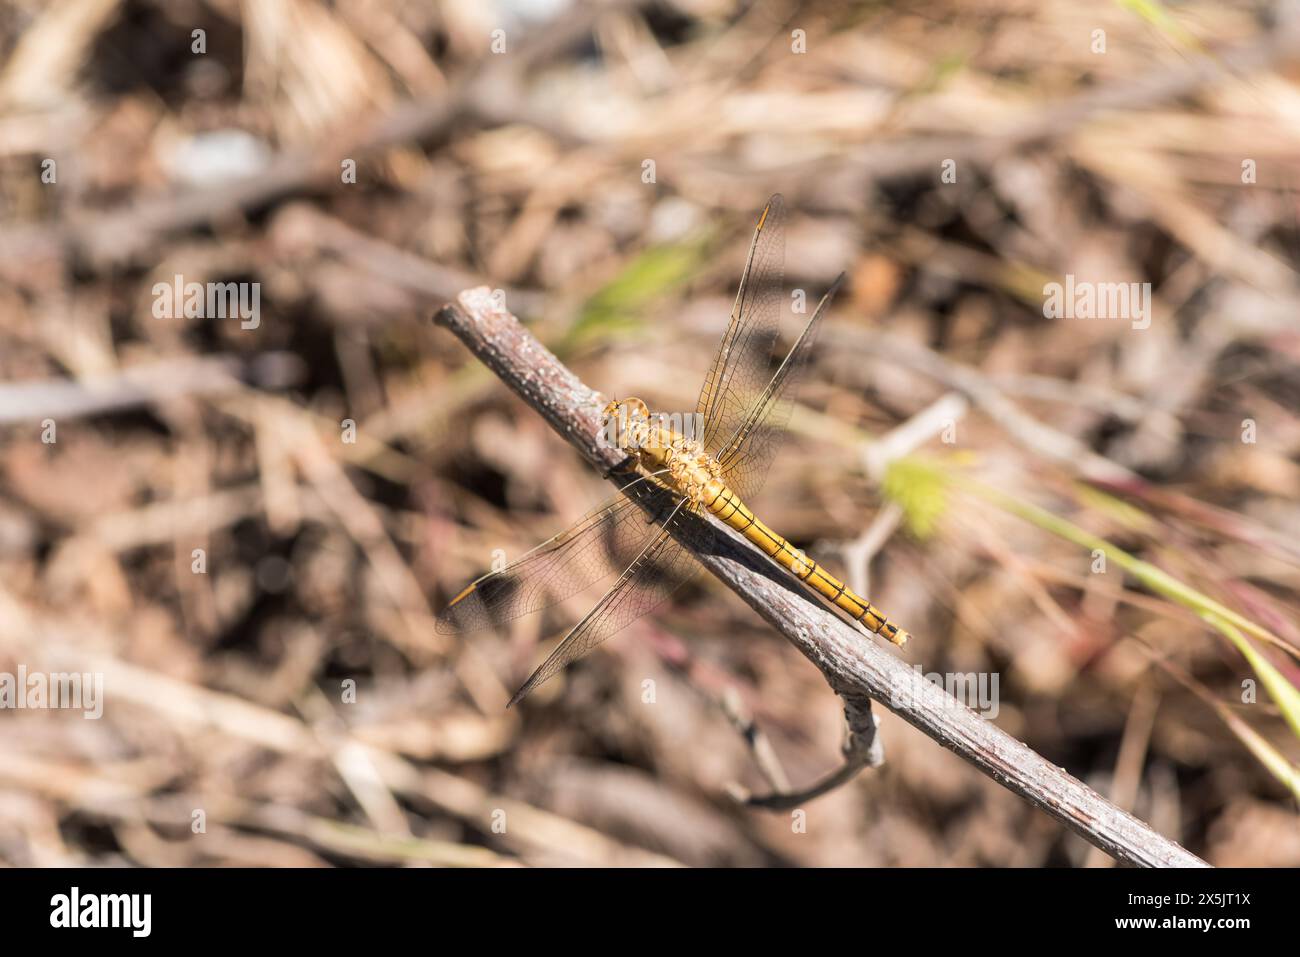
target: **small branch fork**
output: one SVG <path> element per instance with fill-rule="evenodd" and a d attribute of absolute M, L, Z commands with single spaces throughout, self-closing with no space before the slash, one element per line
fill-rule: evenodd
<path fill-rule="evenodd" d="M 1047 812 L 1093 845 L 1121 861 L 1149 867 L 1204 867 L 1206 863 L 1110 802 L 925 679 L 879 642 L 870 640 L 802 592 L 779 568 L 741 539 L 721 528 L 716 550 L 696 554 L 702 564 L 727 585 L 819 668 L 831 688 L 844 699 L 851 732 L 844 766 L 812 790 L 799 794 L 777 794 L 757 802 L 804 800 L 837 784 L 881 756 L 868 699 L 875 700 L 1015 793 Z M 618 474 L 622 455 L 601 441 L 604 397 L 584 385 L 526 330 L 485 286 L 465 291 L 438 312 L 434 321 L 453 332 L 475 355 L 539 413 L 603 475 Z"/>
<path fill-rule="evenodd" d="M 878 719 L 872 714 L 870 697 L 843 694 L 847 733 L 842 752 L 844 763 L 818 783 L 801 791 L 791 791 L 783 769 L 778 762 L 770 744 L 754 722 L 742 713 L 736 696 L 724 699 L 724 707 L 734 726 L 750 746 L 761 772 L 773 789 L 771 794 L 756 797 L 736 783 L 727 789 L 733 798 L 746 806 L 771 810 L 792 810 L 845 784 L 865 768 L 877 768 L 885 762 L 883 743 L 878 734 Z"/>

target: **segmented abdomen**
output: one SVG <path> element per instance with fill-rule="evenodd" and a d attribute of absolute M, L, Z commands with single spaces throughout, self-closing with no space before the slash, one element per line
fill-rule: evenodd
<path fill-rule="evenodd" d="M 734 492 L 721 483 L 710 483 L 702 503 L 718 518 L 736 530 L 806 584 L 874 633 L 881 634 L 899 646 L 906 642 L 909 634 L 889 622 L 885 614 L 866 599 L 849 589 L 847 585 L 798 549 L 756 517 Z"/>

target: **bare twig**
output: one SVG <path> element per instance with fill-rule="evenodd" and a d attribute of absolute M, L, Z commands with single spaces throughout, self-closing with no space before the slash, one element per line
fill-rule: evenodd
<path fill-rule="evenodd" d="M 396 290 L 411 294 L 423 304 L 416 312 L 423 312 L 433 303 L 444 300 L 466 286 L 484 280 L 465 270 L 433 262 L 393 244 L 366 234 L 306 203 L 291 204 L 277 216 L 275 230 L 279 246 L 301 256 L 305 250 L 329 255 L 353 267 L 363 269 Z M 542 306 L 540 293 L 506 286 L 503 290 L 507 300 L 524 315 L 530 316 Z"/>
<path fill-rule="evenodd" d="M 883 743 L 878 734 L 878 720 L 871 710 L 871 697 L 844 695 L 847 732 L 842 752 L 845 761 L 839 768 L 814 785 L 799 791 L 792 791 L 778 786 L 773 794 L 761 796 L 752 795 L 737 786 L 732 789 L 733 797 L 747 806 L 772 810 L 792 810 L 845 784 L 866 768 L 877 768 L 885 762 Z"/>
<path fill-rule="evenodd" d="M 790 791 L 788 776 L 769 739 L 759 726 L 734 687 L 727 687 L 722 696 L 723 710 L 735 730 L 739 733 L 749 749 L 760 773 L 772 789 L 779 792 Z M 750 793 L 738 783 L 734 783 L 727 789 L 737 801 L 744 803 L 750 799 Z"/>
<path fill-rule="evenodd" d="M 0 384 L 0 425 L 48 418 L 59 420 L 118 411 L 188 395 L 207 395 L 238 390 L 245 378 L 264 388 L 275 389 L 294 384 L 302 378 L 301 363 L 291 353 L 265 353 L 254 362 L 245 363 L 234 357 L 214 356 L 194 358 L 178 358 L 124 368 L 108 376 L 79 380 L 63 379 L 30 381 Z"/>
<path fill-rule="evenodd" d="M 764 556 L 721 528 L 714 551 L 697 554 L 701 563 L 739 595 L 820 669 L 833 690 L 849 701 L 869 697 L 877 701 L 1014 792 L 1044 810 L 1088 841 L 1120 860 L 1146 866 L 1205 866 L 1203 861 L 1116 806 L 916 673 L 882 644 L 868 640 L 808 596 Z M 620 453 L 600 442 L 603 398 L 581 382 L 483 288 L 468 290 L 437 313 L 436 321 L 453 332 L 479 358 L 543 416 L 601 473 L 615 473 L 622 464 Z"/>
<path fill-rule="evenodd" d="M 874 332 L 868 336 L 856 330 L 828 329 L 825 337 L 857 353 L 874 355 L 929 377 L 965 396 L 1019 444 L 1037 454 L 1044 455 L 1072 471 L 1090 483 L 1111 492 L 1142 499 L 1154 506 L 1172 511 L 1233 538 L 1290 559 L 1300 556 L 1300 548 L 1291 537 L 1280 535 L 1248 517 L 1197 500 L 1179 492 L 1155 486 L 1122 465 L 1096 453 L 1074 436 L 1060 431 L 1035 418 L 1009 399 L 994 380 L 974 367 L 955 362 L 930 349 L 888 333 Z M 887 445 L 884 456 L 869 447 L 863 451 L 867 469 L 880 469 L 897 450 Z M 915 418 L 926 416 L 930 410 L 923 410 Z M 909 429 L 905 425 L 895 432 Z"/>
<path fill-rule="evenodd" d="M 1081 475 L 1091 480 L 1113 482 L 1129 482 L 1137 478 L 1130 470 L 1094 452 L 1076 438 L 1053 428 L 1032 417 L 1009 399 L 979 371 L 948 359 L 923 346 L 908 342 L 897 336 L 875 331 L 869 336 L 854 330 L 836 329 L 829 338 L 862 353 L 882 356 L 938 381 L 968 398 L 1022 445 L 1078 470 Z M 937 407 L 950 400 L 945 398 L 936 403 Z"/>

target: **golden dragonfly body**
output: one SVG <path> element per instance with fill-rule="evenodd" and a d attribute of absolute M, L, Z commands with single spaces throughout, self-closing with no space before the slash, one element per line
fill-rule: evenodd
<path fill-rule="evenodd" d="M 641 474 L 679 494 L 692 511 L 706 510 L 745 538 L 872 633 L 881 634 L 900 646 L 908 640 L 908 633 L 898 628 L 876 607 L 760 520 L 735 491 L 727 486 L 721 465 L 698 443 L 654 419 L 642 399 L 630 398 L 609 403 L 604 414 L 624 421 L 617 434 L 622 435 L 621 449 L 637 459 Z"/>
<path fill-rule="evenodd" d="M 690 548 L 710 548 L 712 529 L 704 516 L 706 512 L 736 531 L 867 631 L 902 645 L 909 637 L 874 606 L 756 517 L 744 500 L 759 490 L 778 455 L 793 402 L 791 386 L 806 368 L 819 324 L 840 280 L 824 295 L 804 329 L 773 374 L 771 367 L 783 303 L 784 204 L 775 194 L 758 220 L 727 330 L 701 391 L 694 419 L 703 424 L 697 436 L 669 426 L 672 417 L 652 416 L 643 400 L 630 398 L 608 404 L 606 418 L 617 425 L 615 444 L 626 454 L 636 474 L 614 498 L 502 570 L 481 577 L 456 596 L 437 619 L 441 633 L 497 627 L 516 617 L 548 607 L 619 571 L 618 579 L 515 694 L 512 705 L 560 670 L 660 603 L 699 570 Z"/>

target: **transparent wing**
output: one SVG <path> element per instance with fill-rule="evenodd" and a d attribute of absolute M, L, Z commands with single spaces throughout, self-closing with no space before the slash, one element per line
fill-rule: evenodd
<path fill-rule="evenodd" d="M 768 202 L 756 226 L 729 323 L 712 366 L 706 377 L 696 408 L 703 422 L 702 441 L 707 451 L 716 453 L 741 424 L 768 384 L 781 313 L 784 260 L 784 201 L 780 194 L 774 194 Z"/>
<path fill-rule="evenodd" d="M 845 276 L 841 274 L 820 301 L 814 313 L 778 369 L 745 418 L 724 443 L 717 455 L 726 482 L 743 499 L 752 497 L 763 483 L 786 437 L 786 426 L 794 406 L 798 382 L 806 371 L 823 315 Z"/>
<path fill-rule="evenodd" d="M 656 526 L 657 533 L 595 607 L 573 628 L 556 649 L 533 673 L 511 699 L 510 705 L 516 704 L 541 684 L 635 620 L 650 612 L 698 572 L 700 567 L 693 554 L 673 537 Z M 680 500 L 665 523 L 698 547 L 707 547 L 705 540 L 711 533 L 706 523 L 682 509 Z"/>
<path fill-rule="evenodd" d="M 591 512 L 567 530 L 535 548 L 505 568 L 479 578 L 459 594 L 437 618 L 436 629 L 442 634 L 494 628 L 512 619 L 550 607 L 631 564 L 661 529 L 637 503 L 644 503 L 666 515 L 677 503 L 677 499 L 642 477 L 625 486 L 617 496 Z"/>

